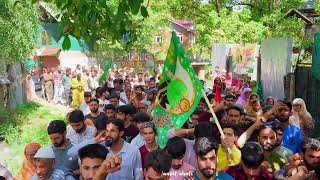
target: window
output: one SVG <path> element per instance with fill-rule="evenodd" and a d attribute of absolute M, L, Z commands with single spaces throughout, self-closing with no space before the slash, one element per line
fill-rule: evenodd
<path fill-rule="evenodd" d="M 178 37 L 180 41 L 180 43 L 183 43 L 183 35 L 181 34 L 179 34 Z"/>
<path fill-rule="evenodd" d="M 157 35 L 156 37 L 155 35 L 155 42 L 158 43 L 162 43 L 162 36 L 161 35 Z"/>
<path fill-rule="evenodd" d="M 142 61 L 146 61 L 147 59 L 147 51 L 146 50 L 142 50 L 142 52 L 140 54 L 140 60 Z"/>

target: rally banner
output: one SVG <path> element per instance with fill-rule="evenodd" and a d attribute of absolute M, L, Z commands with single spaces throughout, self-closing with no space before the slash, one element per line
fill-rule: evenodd
<path fill-rule="evenodd" d="M 105 84 L 104 83 L 105 81 L 110 69 L 112 64 L 112 60 L 110 59 L 109 59 L 107 64 L 104 69 L 104 71 L 100 78 L 99 79 L 99 85 Z"/>
<path fill-rule="evenodd" d="M 168 139 L 167 135 L 167 131 L 172 128 L 181 128 L 186 121 L 194 111 L 198 104 L 202 95 L 201 92 L 202 87 L 200 82 L 195 72 L 190 63 L 190 58 L 186 54 L 175 32 L 172 32 L 171 42 L 168 51 L 166 59 L 164 65 L 162 73 L 160 76 L 160 83 L 153 108 L 152 112 L 153 120 L 157 127 L 158 135 L 157 142 L 161 148 L 165 147 Z"/>

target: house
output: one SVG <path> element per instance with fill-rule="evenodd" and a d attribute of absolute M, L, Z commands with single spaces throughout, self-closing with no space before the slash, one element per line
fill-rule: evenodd
<path fill-rule="evenodd" d="M 284 16 L 284 18 L 291 17 L 296 17 L 302 19 L 305 23 L 304 31 L 305 33 L 305 39 L 310 41 L 313 42 L 314 33 L 320 31 L 320 25 L 318 22 L 317 24 L 316 18 L 320 16 L 319 15 L 315 10 L 316 0 L 307 0 L 305 4 L 299 9 L 292 9 L 287 12 Z M 293 51 L 295 52 L 293 53 L 299 53 L 300 49 L 297 47 L 295 47 Z M 310 50 L 307 46 L 306 49 L 309 52 L 311 52 L 311 48 Z"/>
<path fill-rule="evenodd" d="M 37 52 L 36 52 L 38 59 L 43 67 L 48 68 L 55 68 L 59 66 L 72 68 L 73 70 L 77 64 L 86 65 L 91 64 L 95 62 L 95 58 L 91 58 L 88 54 L 89 54 L 90 46 L 86 44 L 83 40 L 79 40 L 69 35 L 69 37 L 71 44 L 71 48 L 65 52 L 62 48 L 62 44 L 64 39 L 63 35 L 62 38 L 59 30 L 58 32 L 58 21 L 55 16 L 51 9 L 44 3 L 39 2 L 38 6 L 40 10 L 40 23 L 37 28 Z"/>
<path fill-rule="evenodd" d="M 133 48 L 128 55 L 124 57 L 120 57 L 118 60 L 122 66 L 127 67 L 136 67 L 140 68 L 147 67 L 152 67 L 156 64 L 162 64 L 165 60 L 170 43 L 171 37 L 171 31 L 175 31 L 182 45 L 186 51 L 195 43 L 196 35 L 197 35 L 193 27 L 193 23 L 189 21 L 185 20 L 170 20 L 170 27 L 164 30 L 159 34 L 154 35 L 154 40 L 152 46 L 152 52 L 148 52 L 145 50 L 138 52 Z M 192 54 L 189 54 L 192 62 L 197 73 L 203 74 L 204 66 L 209 63 L 198 62 L 200 58 Z"/>

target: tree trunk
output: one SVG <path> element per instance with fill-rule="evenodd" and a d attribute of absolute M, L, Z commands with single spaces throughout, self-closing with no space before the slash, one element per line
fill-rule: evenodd
<path fill-rule="evenodd" d="M 218 16 L 220 16 L 220 4 L 219 0 L 215 0 L 214 4 L 217 12 Z"/>

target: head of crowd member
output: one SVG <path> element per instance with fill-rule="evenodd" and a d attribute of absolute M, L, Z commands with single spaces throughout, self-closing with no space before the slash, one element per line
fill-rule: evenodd
<path fill-rule="evenodd" d="M 89 102 L 89 106 L 91 113 L 95 114 L 98 113 L 99 107 L 99 100 L 98 99 L 94 99 L 92 98 Z"/>
<path fill-rule="evenodd" d="M 37 152 L 34 157 L 35 161 L 37 179 L 41 180 L 45 180 L 50 179 L 51 176 L 54 170 L 55 162 L 55 155 L 51 147 L 41 147 Z"/>
<path fill-rule="evenodd" d="M 143 73 L 140 72 L 136 75 L 138 75 L 138 81 L 140 82 L 144 81 L 144 78 Z"/>
<path fill-rule="evenodd" d="M 138 111 L 143 112 L 147 112 L 148 108 L 150 104 L 149 102 L 144 100 L 143 102 L 142 100 L 141 104 L 140 102 L 137 108 Z"/>
<path fill-rule="evenodd" d="M 272 129 L 275 131 L 276 135 L 276 141 L 275 145 L 276 147 L 281 146 L 282 139 L 284 130 L 282 126 L 281 125 L 280 121 L 276 120 L 275 120 L 271 122 Z"/>
<path fill-rule="evenodd" d="M 82 72 L 85 73 L 87 69 L 85 65 L 83 65 L 82 68 Z"/>
<path fill-rule="evenodd" d="M 138 128 L 141 135 L 143 135 L 144 124 L 147 122 L 150 122 L 151 120 L 151 118 L 147 113 L 143 112 L 140 112 L 136 113 L 133 117 L 132 121 L 136 123 L 137 128 Z"/>
<path fill-rule="evenodd" d="M 143 136 L 146 143 L 147 144 L 151 144 L 156 143 L 156 140 L 157 132 L 155 124 L 151 121 L 144 123 L 143 132 Z"/>
<path fill-rule="evenodd" d="M 144 91 L 144 87 L 142 85 L 138 85 L 134 87 L 135 92 L 137 96 L 142 96 L 142 95 Z"/>
<path fill-rule="evenodd" d="M 97 94 L 100 99 L 105 100 L 110 94 L 107 88 L 105 87 L 101 87 L 97 89 Z"/>
<path fill-rule="evenodd" d="M 197 139 L 201 137 L 213 137 L 213 128 L 212 123 L 208 122 L 201 122 L 195 126 L 194 131 L 194 135 L 196 139 Z"/>
<path fill-rule="evenodd" d="M 125 79 L 124 82 L 124 89 L 127 91 L 131 91 L 132 87 L 130 82 L 129 79 Z"/>
<path fill-rule="evenodd" d="M 274 98 L 272 96 L 268 96 L 270 97 L 267 97 L 265 104 L 268 105 L 269 105 L 273 106 L 275 102 L 274 103 Z"/>
<path fill-rule="evenodd" d="M 164 174 L 169 172 L 171 167 L 171 157 L 164 152 L 162 151 L 152 151 L 147 154 L 147 156 L 145 162 L 144 172 L 144 176 L 145 180 L 168 180 L 170 177 L 171 176 Z"/>
<path fill-rule="evenodd" d="M 122 85 L 120 81 L 120 79 L 117 79 L 113 80 L 114 89 L 120 91 L 122 89 Z"/>
<path fill-rule="evenodd" d="M 53 145 L 58 148 L 63 146 L 66 142 L 67 141 L 66 136 L 66 125 L 64 121 L 60 120 L 55 120 L 50 122 L 48 127 L 47 130 L 48 134 Z"/>
<path fill-rule="evenodd" d="M 224 99 L 225 99 L 226 104 L 224 104 L 228 107 L 229 107 L 235 104 L 236 98 L 236 96 L 232 94 L 227 94 L 229 95 L 226 95 Z"/>
<path fill-rule="evenodd" d="M 110 104 L 115 105 L 113 106 L 117 107 L 119 106 L 119 102 L 120 98 L 118 95 L 114 94 L 111 95 L 109 100 Z"/>
<path fill-rule="evenodd" d="M 79 72 L 76 76 L 77 80 L 80 81 L 81 81 L 81 74 Z"/>
<path fill-rule="evenodd" d="M 225 139 L 229 141 L 228 142 L 232 143 L 233 145 L 236 141 L 235 128 L 233 124 L 225 124 L 222 128 L 224 135 L 225 135 Z"/>
<path fill-rule="evenodd" d="M 41 145 L 37 143 L 31 143 L 27 144 L 24 150 L 24 154 L 27 161 L 32 165 L 34 165 L 34 157 L 36 153 L 41 147 Z"/>
<path fill-rule="evenodd" d="M 317 139 L 309 138 L 304 142 L 302 152 L 303 162 L 306 167 L 309 171 L 315 171 L 317 177 L 320 177 L 320 141 Z"/>
<path fill-rule="evenodd" d="M 117 144 L 121 141 L 121 137 L 123 136 L 124 132 L 124 124 L 122 120 L 115 118 L 114 118 L 107 121 L 106 130 L 106 140 L 105 144 L 107 147 L 111 147 Z"/>
<path fill-rule="evenodd" d="M 146 93 L 146 100 L 152 103 L 153 102 L 154 102 L 157 91 L 156 89 L 149 89 Z"/>
<path fill-rule="evenodd" d="M 271 105 L 265 105 L 265 107 L 264 105 L 262 109 L 263 113 L 263 114 L 267 112 L 272 109 L 273 106 Z"/>
<path fill-rule="evenodd" d="M 262 108 L 259 100 L 254 100 L 252 106 L 252 110 L 256 112 L 258 112 L 262 110 Z"/>
<path fill-rule="evenodd" d="M 211 104 L 214 104 L 215 102 L 215 94 L 211 93 L 207 95 L 207 97 Z"/>
<path fill-rule="evenodd" d="M 105 105 L 104 111 L 107 117 L 110 118 L 115 118 L 116 116 L 116 107 L 115 106 L 111 104 L 106 104 L 108 105 Z"/>
<path fill-rule="evenodd" d="M 194 149 L 196 155 L 196 159 L 198 166 L 197 170 L 196 171 L 197 175 L 202 179 L 208 179 L 213 178 L 216 176 L 217 172 L 217 155 L 218 145 L 214 138 L 210 137 L 202 137 L 195 140 Z"/>
<path fill-rule="evenodd" d="M 168 153 L 171 157 L 172 158 L 172 162 L 171 167 L 176 170 L 180 169 L 182 166 L 184 162 L 183 163 L 183 158 L 185 154 L 186 150 L 186 145 L 184 141 L 181 137 L 176 136 L 171 138 L 167 141 L 166 149 Z"/>
<path fill-rule="evenodd" d="M 201 98 L 199 103 L 197 107 L 198 109 L 202 111 L 206 111 L 207 109 L 207 105 L 204 98 Z"/>
<path fill-rule="evenodd" d="M 31 143 L 27 144 L 24 150 L 25 159 L 23 163 L 23 165 L 19 173 L 19 175 L 18 179 L 24 179 L 22 178 L 30 179 L 31 177 L 35 172 L 35 161 L 34 157 L 37 152 L 41 147 L 41 145 L 37 143 Z"/>
<path fill-rule="evenodd" d="M 275 116 L 280 122 L 284 123 L 288 122 L 290 117 L 292 114 L 292 104 L 290 102 L 286 101 L 279 101 L 281 102 L 277 102 L 281 104 L 281 106 L 279 106 L 276 112 Z"/>
<path fill-rule="evenodd" d="M 125 122 L 128 122 L 132 120 L 133 116 L 136 112 L 135 108 L 131 105 L 122 105 L 117 108 L 117 113 L 116 117 L 121 120 Z"/>
<path fill-rule="evenodd" d="M 264 160 L 264 153 L 263 149 L 260 144 L 259 144 L 255 142 L 249 142 L 245 144 L 241 150 L 241 161 L 240 163 L 247 177 L 247 179 L 253 179 L 260 176 L 261 174 L 261 165 Z"/>
<path fill-rule="evenodd" d="M 91 101 L 92 96 L 91 92 L 85 92 L 84 95 L 84 99 L 87 105 L 88 103 L 89 105 L 90 99 Z"/>
<path fill-rule="evenodd" d="M 84 132 L 86 128 L 86 126 L 84 122 L 85 118 L 84 120 L 84 115 L 82 111 L 77 109 L 75 110 L 73 110 L 69 115 L 68 121 L 70 125 L 76 133 L 80 133 L 79 134 Z"/>
<path fill-rule="evenodd" d="M 249 82 L 249 86 L 251 89 L 255 88 L 257 83 L 256 82 L 255 80 L 250 80 Z"/>
<path fill-rule="evenodd" d="M 149 83 L 149 89 L 157 88 L 156 87 L 156 83 L 155 78 L 151 77 L 153 78 L 150 78 Z"/>
<path fill-rule="evenodd" d="M 258 141 L 263 148 L 264 151 L 267 152 L 271 152 L 275 149 L 277 140 L 276 133 L 276 132 L 271 125 L 262 125 L 264 126 L 260 127 L 258 139 Z"/>
<path fill-rule="evenodd" d="M 257 101 L 260 101 L 258 99 L 258 95 L 254 93 L 252 93 L 249 97 L 249 103 L 252 104 L 253 104 Z"/>
<path fill-rule="evenodd" d="M 97 75 L 97 73 L 95 69 L 94 68 L 93 66 L 91 69 L 91 77 L 96 77 Z"/>
<path fill-rule="evenodd" d="M 79 153 L 80 165 L 80 180 L 92 180 L 98 170 L 107 156 L 108 152 L 107 148 L 100 144 L 90 144 L 80 149 L 78 155 Z"/>
<path fill-rule="evenodd" d="M 65 73 L 68 77 L 71 73 L 71 69 L 69 68 L 67 68 Z"/>
<path fill-rule="evenodd" d="M 240 107 L 233 105 L 226 109 L 226 119 L 227 123 L 230 123 L 237 124 L 241 122 L 241 120 L 243 113 L 242 109 Z"/>
<path fill-rule="evenodd" d="M 198 123 L 199 125 L 200 114 L 201 116 L 202 111 L 201 111 L 198 109 L 197 109 L 191 114 L 191 118 L 193 127 L 197 125 Z"/>

